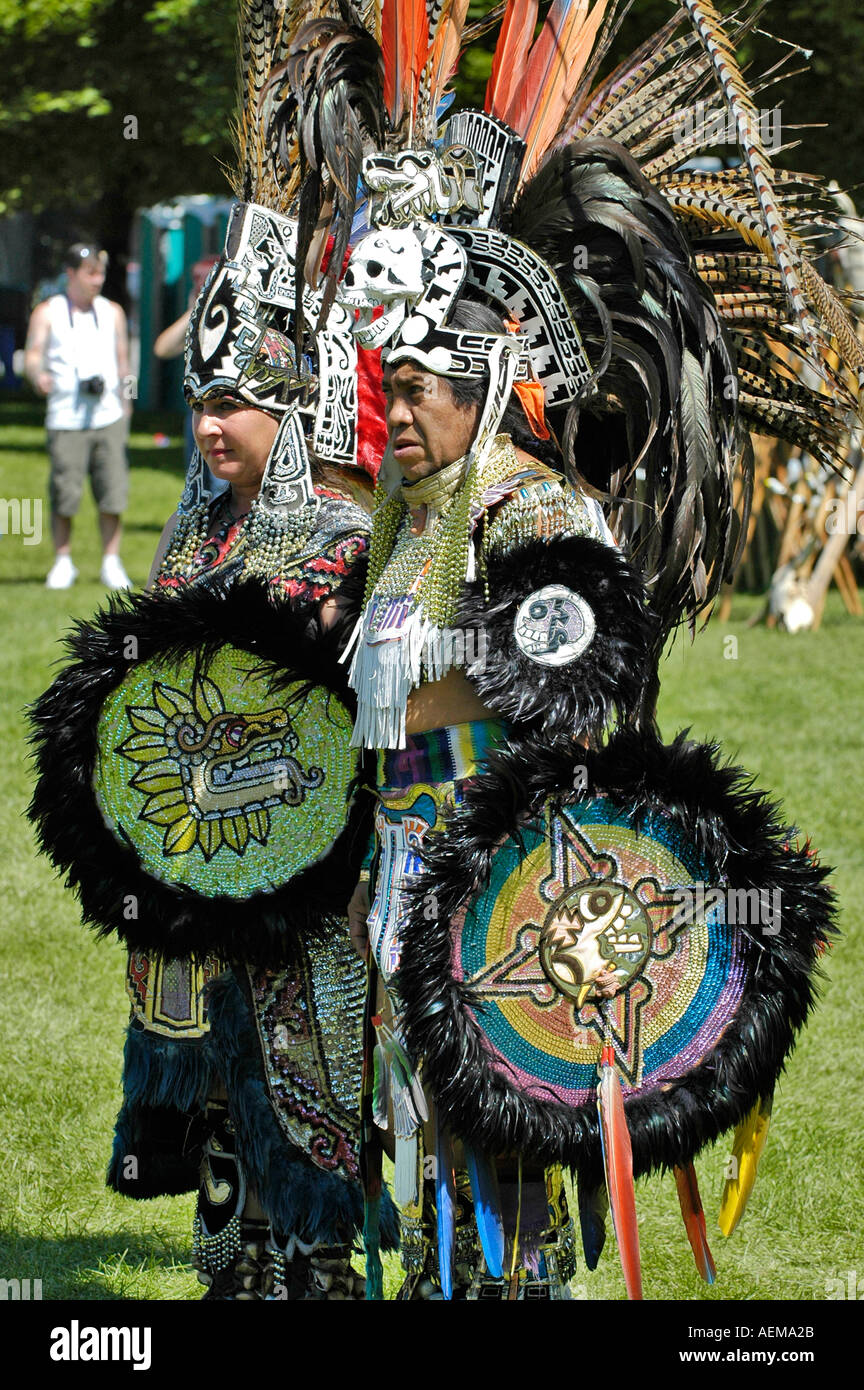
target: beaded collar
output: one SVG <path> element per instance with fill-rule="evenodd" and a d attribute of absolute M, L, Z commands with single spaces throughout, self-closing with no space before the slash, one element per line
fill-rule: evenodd
<path fill-rule="evenodd" d="M 424 505 L 433 507 L 440 512 L 460 488 L 465 480 L 467 455 L 459 459 L 427 477 L 422 478 L 412 483 L 403 482 L 400 489 L 402 498 L 410 509 Z"/>
<path fill-rule="evenodd" d="M 295 567 L 298 557 L 314 552 L 334 536 L 353 529 L 364 533 L 368 525 L 368 516 L 348 495 L 331 488 L 315 487 L 316 505 L 279 513 L 258 507 L 257 499 L 246 516 L 236 520 L 224 518 L 219 525 L 219 512 L 225 510 L 220 498 L 216 506 L 209 500 L 180 514 L 158 577 L 159 586 L 176 587 L 178 583 L 192 582 L 203 572 L 231 565 L 233 577 L 259 577 L 275 582 Z"/>
<path fill-rule="evenodd" d="M 430 516 L 423 534 L 416 536 L 411 532 L 409 508 L 401 491 L 387 498 L 377 489 L 364 609 L 353 638 L 357 642 L 348 679 L 358 698 L 358 714 L 352 741 L 356 747 L 404 747 L 407 696 L 425 678 L 437 682 L 453 667 L 456 648 L 450 631 L 463 585 L 474 577 L 477 566 L 473 534 L 501 484 L 520 471 L 520 463 L 509 435 L 499 435 L 478 453 L 462 486 L 457 488 L 438 515 Z"/>

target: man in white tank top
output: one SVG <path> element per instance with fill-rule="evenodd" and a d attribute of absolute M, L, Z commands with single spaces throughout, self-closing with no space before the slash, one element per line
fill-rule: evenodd
<path fill-rule="evenodd" d="M 108 255 L 93 245 L 78 243 L 71 247 L 65 259 L 67 290 L 39 304 L 30 317 L 24 371 L 37 392 L 47 398 L 46 426 L 51 467 L 50 478 L 51 521 L 56 560 L 45 582 L 50 589 L 68 588 L 78 575 L 71 558 L 71 519 L 78 511 L 85 477 L 89 474 L 98 510 L 103 553 L 101 581 L 112 590 L 132 587 L 119 557 L 121 518 L 128 496 L 128 465 L 125 447 L 128 409 L 120 392 L 128 370 L 128 340 L 125 316 L 121 307 L 101 295 Z"/>

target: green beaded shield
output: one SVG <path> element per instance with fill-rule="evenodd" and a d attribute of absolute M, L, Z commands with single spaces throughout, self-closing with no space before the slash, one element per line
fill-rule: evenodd
<path fill-rule="evenodd" d="M 349 786 L 357 771 L 357 753 L 348 747 L 353 720 L 343 701 L 320 685 L 296 682 L 276 691 L 256 657 L 233 646 L 221 647 L 203 674 L 200 659 L 190 653 L 168 666 L 163 655 L 136 664 L 103 704 L 99 721 L 93 785 L 104 822 L 119 841 L 133 847 L 143 870 L 164 883 L 189 888 L 202 895 L 242 899 L 279 888 L 329 852 L 345 824 Z"/>

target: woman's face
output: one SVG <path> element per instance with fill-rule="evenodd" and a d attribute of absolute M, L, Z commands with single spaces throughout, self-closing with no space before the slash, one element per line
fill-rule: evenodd
<path fill-rule="evenodd" d="M 246 490 L 259 487 L 278 427 L 278 421 L 260 409 L 239 404 L 230 398 L 214 397 L 197 403 L 193 413 L 193 423 L 196 441 L 204 459 L 215 475 L 235 487 Z"/>

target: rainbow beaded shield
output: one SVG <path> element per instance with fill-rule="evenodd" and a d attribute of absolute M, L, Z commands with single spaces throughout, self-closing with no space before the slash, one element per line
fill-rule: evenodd
<path fill-rule="evenodd" d="M 453 930 L 454 976 L 464 983 L 475 1002 L 471 1012 L 481 1029 L 493 1066 L 521 1093 L 575 1107 L 592 1100 L 596 1086 L 596 1069 L 605 1032 L 609 1031 L 627 1094 L 649 1090 L 695 1066 L 734 1016 L 744 985 L 742 944 L 727 928 L 723 904 L 704 892 L 705 868 L 672 821 L 651 816 L 637 829 L 603 796 L 551 812 L 503 841 L 492 855 L 489 879 Z"/>
<path fill-rule="evenodd" d="M 228 644 L 218 650 L 203 673 L 198 655 L 190 652 L 169 666 L 162 655 L 138 662 L 104 702 L 99 720 L 93 786 L 104 822 L 118 841 L 133 848 L 144 871 L 164 883 L 189 888 L 202 895 L 242 899 L 279 888 L 301 870 L 326 855 L 344 827 L 349 786 L 356 773 L 356 754 L 348 747 L 353 718 L 343 701 L 324 687 L 298 681 L 275 691 L 256 656 Z"/>
<path fill-rule="evenodd" d="M 666 746 L 651 733 L 622 728 L 600 750 L 513 736 L 491 751 L 421 847 L 422 869 L 405 888 L 399 969 L 395 977 L 407 1047 L 423 1064 L 423 1079 L 453 1134 L 488 1154 L 523 1152 L 538 1162 L 568 1164 L 592 1187 L 602 1180 L 603 1165 L 596 1103 L 597 1063 L 608 1042 L 623 1091 L 635 1175 L 684 1164 L 770 1094 L 814 1000 L 818 959 L 833 933 L 834 898 L 814 851 L 743 769 L 722 763 L 718 748 L 679 737 Z"/>

